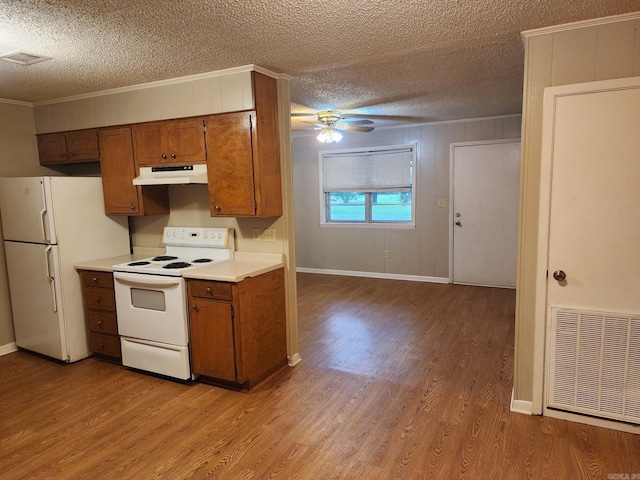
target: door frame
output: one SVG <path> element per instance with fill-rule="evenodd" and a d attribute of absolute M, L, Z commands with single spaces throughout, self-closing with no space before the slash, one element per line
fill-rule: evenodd
<path fill-rule="evenodd" d="M 640 77 L 630 77 L 621 79 L 598 81 L 545 88 L 544 93 L 542 119 L 542 140 L 541 144 L 539 206 L 537 254 L 535 292 L 533 354 L 533 387 L 532 414 L 542 414 L 544 404 L 546 360 L 545 355 L 546 335 L 548 311 L 547 304 L 547 289 L 549 238 L 549 228 L 551 201 L 551 188 L 556 108 L 556 99 L 560 97 L 629 89 L 640 87 Z"/>
<path fill-rule="evenodd" d="M 513 143 L 521 143 L 522 140 L 519 136 L 514 138 L 476 141 L 456 142 L 450 144 L 449 167 L 449 192 L 448 205 L 449 241 L 449 264 L 448 283 L 453 284 L 454 264 L 454 231 L 455 213 L 453 210 L 455 191 L 454 193 L 454 186 L 455 148 L 463 147 L 489 145 Z M 520 167 L 522 172 L 522 164 Z"/>

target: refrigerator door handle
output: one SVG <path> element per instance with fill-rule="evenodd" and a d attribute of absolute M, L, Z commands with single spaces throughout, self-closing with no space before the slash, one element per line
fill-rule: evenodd
<path fill-rule="evenodd" d="M 50 255 L 49 255 L 52 250 L 53 246 L 48 246 L 45 250 L 45 261 L 46 267 L 47 277 L 50 283 L 52 291 L 53 305 L 53 312 L 57 312 L 58 308 L 57 307 L 57 302 L 55 284 L 55 277 L 51 274 L 50 259 Z"/>
<path fill-rule="evenodd" d="M 46 236 L 45 216 L 47 211 L 45 207 L 40 213 L 41 225 L 43 243 L 45 243 L 45 244 L 49 243 L 46 237 Z"/>

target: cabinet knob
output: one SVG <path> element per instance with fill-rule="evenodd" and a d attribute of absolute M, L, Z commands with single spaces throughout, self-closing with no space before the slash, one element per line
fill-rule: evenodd
<path fill-rule="evenodd" d="M 206 289 L 206 293 L 209 294 L 213 293 L 212 292 L 210 287 L 207 287 Z"/>
<path fill-rule="evenodd" d="M 103 322 L 102 320 L 98 320 L 98 322 L 97 322 L 99 326 L 102 326 Z"/>
<path fill-rule="evenodd" d="M 97 277 L 93 277 L 92 280 L 94 283 L 97 283 L 98 280 Z"/>
<path fill-rule="evenodd" d="M 172 159 L 176 159 L 176 155 L 177 154 L 173 153 L 170 155 Z"/>
<path fill-rule="evenodd" d="M 197 312 L 198 310 L 199 312 L 199 307 L 195 304 L 192 305 L 193 310 Z"/>
<path fill-rule="evenodd" d="M 163 153 L 161 156 L 164 160 L 165 159 L 167 158 L 167 155 Z"/>
<path fill-rule="evenodd" d="M 217 205 L 214 207 L 215 211 L 219 212 L 221 211 L 221 207 L 218 205 Z"/>
<path fill-rule="evenodd" d="M 103 350 L 105 345 L 104 343 L 101 343 L 100 346 Z"/>
<path fill-rule="evenodd" d="M 74 153 L 73 152 L 69 152 L 68 155 L 70 157 L 74 156 Z"/>
<path fill-rule="evenodd" d="M 135 210 L 135 205 L 131 204 L 130 207 L 131 210 Z"/>
<path fill-rule="evenodd" d="M 100 303 L 101 300 L 100 297 L 96 297 L 96 303 Z"/>
<path fill-rule="evenodd" d="M 59 155 L 61 159 L 62 158 L 66 155 L 65 154 L 61 152 Z"/>

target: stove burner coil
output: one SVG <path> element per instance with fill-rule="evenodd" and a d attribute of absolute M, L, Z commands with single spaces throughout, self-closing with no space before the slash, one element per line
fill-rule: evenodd
<path fill-rule="evenodd" d="M 212 259 L 208 258 L 200 258 L 198 259 L 192 260 L 192 263 L 205 263 L 212 262 Z"/>
<path fill-rule="evenodd" d="M 175 260 L 179 257 L 167 255 L 161 255 L 159 256 L 154 257 L 150 260 L 155 261 L 166 261 Z"/>
<path fill-rule="evenodd" d="M 151 263 L 148 261 L 137 261 L 126 264 L 129 266 L 141 266 L 148 265 Z"/>
<path fill-rule="evenodd" d="M 191 264 L 187 262 L 173 262 L 163 266 L 162 268 L 169 269 L 176 269 L 189 267 Z"/>

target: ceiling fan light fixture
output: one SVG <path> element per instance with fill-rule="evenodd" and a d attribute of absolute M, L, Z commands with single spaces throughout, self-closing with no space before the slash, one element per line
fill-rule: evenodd
<path fill-rule="evenodd" d="M 336 131 L 333 125 L 328 125 L 322 129 L 316 138 L 321 142 L 327 144 L 338 142 L 343 138 L 342 134 L 340 132 Z"/>

